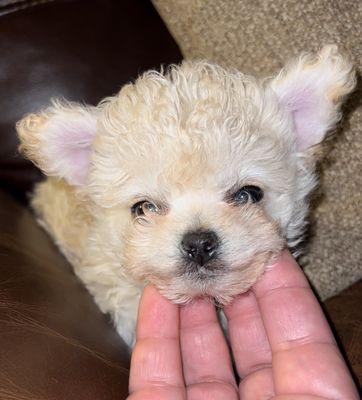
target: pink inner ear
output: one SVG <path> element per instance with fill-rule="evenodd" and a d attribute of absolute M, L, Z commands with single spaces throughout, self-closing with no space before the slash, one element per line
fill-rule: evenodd
<path fill-rule="evenodd" d="M 280 101 L 283 106 L 290 112 L 293 118 L 295 132 L 298 150 L 302 151 L 318 143 L 323 139 L 326 122 L 325 117 L 321 114 L 324 110 L 320 108 L 324 106 L 319 100 L 318 96 L 315 90 L 309 87 L 300 87 L 300 85 L 294 85 L 294 87 L 288 87 L 288 92 L 281 94 Z"/>
<path fill-rule="evenodd" d="M 90 153 L 91 150 L 89 146 L 85 148 L 81 148 L 69 152 L 69 159 L 70 165 L 73 171 L 72 180 L 77 184 L 84 184 L 88 173 L 90 161 L 89 163 Z"/>
<path fill-rule="evenodd" d="M 82 115 L 76 119 L 70 114 L 66 119 L 62 118 L 58 120 L 53 121 L 51 138 L 49 139 L 48 156 L 54 163 L 54 169 L 59 175 L 64 177 L 69 183 L 77 185 L 84 184 L 88 173 L 93 140 L 96 132 L 96 121 L 94 117 L 90 115 Z"/>

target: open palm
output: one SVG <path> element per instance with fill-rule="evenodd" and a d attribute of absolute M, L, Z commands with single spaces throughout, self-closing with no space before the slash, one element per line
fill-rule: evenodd
<path fill-rule="evenodd" d="M 249 400 L 359 400 L 358 394 L 321 309 L 301 270 L 289 253 L 285 251 L 278 262 L 269 268 L 257 284 L 247 293 L 240 295 L 224 310 L 229 324 L 230 344 L 240 381 L 238 386 L 234 374 L 228 348 L 219 324 L 214 306 L 206 300 L 199 299 L 188 305 L 180 308 L 163 298 L 155 288 L 149 286 L 144 291 L 140 304 L 136 344 L 132 355 L 129 400 L 232 400 L 236 399 Z"/>

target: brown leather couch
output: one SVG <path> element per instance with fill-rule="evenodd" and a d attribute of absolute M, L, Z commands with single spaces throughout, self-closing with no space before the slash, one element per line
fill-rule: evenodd
<path fill-rule="evenodd" d="M 26 194 L 41 176 L 38 171 L 18 155 L 14 124 L 24 113 L 36 110 L 47 104 L 52 96 L 63 96 L 72 100 L 95 103 L 102 98 L 115 92 L 122 84 L 135 77 L 143 70 L 180 60 L 182 55 L 149 1 L 141 0 L 78 0 L 50 1 L 0 0 L 0 270 L 0 399 L 124 399 L 127 395 L 129 356 L 124 345 L 106 316 L 101 314 L 88 293 L 72 272 L 71 268 L 46 234 L 37 224 L 34 217 L 27 207 Z M 358 284 L 326 302 L 325 307 L 344 347 L 356 379 L 362 376 L 360 307 L 362 284 Z"/>

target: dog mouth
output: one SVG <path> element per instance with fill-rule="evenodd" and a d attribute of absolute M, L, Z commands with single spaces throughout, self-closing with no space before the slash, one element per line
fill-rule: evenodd
<path fill-rule="evenodd" d="M 188 280 L 197 281 L 204 281 L 209 280 L 211 281 L 219 277 L 224 274 L 227 268 L 220 260 L 214 260 L 202 265 L 200 265 L 194 262 L 186 261 L 179 265 L 177 275 L 181 278 Z"/>
<path fill-rule="evenodd" d="M 246 259 L 238 263 L 230 263 L 224 258 L 218 257 L 201 265 L 199 263 L 179 258 L 172 271 L 164 275 L 150 275 L 148 281 L 156 286 L 165 297 L 176 304 L 186 304 L 194 299 L 201 297 L 205 298 L 209 298 L 214 302 L 223 306 L 229 304 L 237 294 L 246 292 L 255 282 L 264 271 L 266 266 L 270 261 L 273 253 L 263 253 Z"/>

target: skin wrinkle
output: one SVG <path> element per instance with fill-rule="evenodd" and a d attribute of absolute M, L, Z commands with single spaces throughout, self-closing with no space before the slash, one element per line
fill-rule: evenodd
<path fill-rule="evenodd" d="M 168 363 L 170 355 L 168 354 L 165 358 L 166 350 L 171 347 L 174 347 L 174 343 L 177 339 L 159 338 L 147 338 L 139 341 L 139 346 L 136 351 L 138 351 L 140 355 L 143 373 L 146 378 L 148 382 L 152 382 L 161 384 L 170 384 L 173 386 L 180 386 L 180 381 L 178 384 L 173 378 L 173 372 L 168 370 L 162 366 Z M 162 350 L 158 351 L 150 351 L 147 349 L 152 349 L 157 347 L 157 342 L 160 342 L 162 339 Z M 148 365 L 157 366 L 156 368 L 149 369 Z M 156 376 L 154 370 L 157 370 L 157 374 Z"/>
<path fill-rule="evenodd" d="M 255 399 L 266 400 L 275 400 L 274 395 L 275 397 L 272 372 L 272 368 L 271 367 L 267 368 L 263 368 L 255 371 L 249 374 L 243 378 L 239 385 L 239 390 L 241 399 L 251 400 Z M 255 381 L 259 379 L 260 383 L 257 385 L 255 385 Z M 251 386 L 249 389 L 249 385 Z"/>
<path fill-rule="evenodd" d="M 111 314 L 119 333 L 130 347 L 133 343 L 138 301 L 145 283 L 153 283 L 165 297 L 181 305 L 200 295 L 212 297 L 218 304 L 227 305 L 236 295 L 249 289 L 286 245 L 294 248 L 302 239 L 306 224 L 309 196 L 317 181 L 314 169 L 316 152 L 297 145 L 305 142 L 314 149 L 339 119 L 342 99 L 354 88 L 355 78 L 351 63 L 339 54 L 336 46 L 327 46 L 317 55 L 302 55 L 284 68 L 273 78 L 261 80 L 203 61 L 187 61 L 159 72 L 150 71 L 124 87 L 117 95 L 104 99 L 97 107 L 82 106 L 74 103 L 56 102 L 38 114 L 27 115 L 17 125 L 22 151 L 50 177 L 36 187 L 32 204 L 42 225 L 51 235 L 74 267 L 75 272 L 93 295 L 101 310 Z M 179 248 L 183 233 L 201 228 L 216 232 L 221 240 L 218 273 L 216 278 L 195 279 L 193 275 L 178 273 L 183 262 Z M 236 206 L 224 201 L 231 188 L 237 190 L 246 185 L 254 185 L 263 189 L 265 197 L 259 202 Z M 166 206 L 162 215 L 151 213 L 134 220 L 130 209 L 140 198 Z M 313 130 L 304 130 L 311 118 Z"/>
<path fill-rule="evenodd" d="M 204 384 L 200 383 L 196 385 L 192 385 L 188 386 L 187 391 L 188 396 L 187 399 L 193 400 L 193 399 L 197 400 L 201 400 L 205 399 L 206 400 L 210 399 L 210 393 L 212 393 L 212 400 L 223 400 L 227 397 L 228 400 L 238 399 L 238 396 L 235 387 L 225 382 L 216 382 L 218 381 L 206 382 L 205 380 Z"/>

